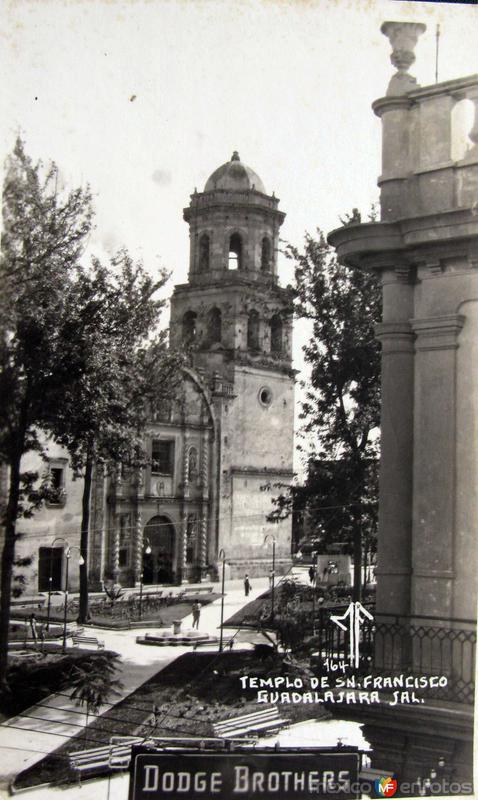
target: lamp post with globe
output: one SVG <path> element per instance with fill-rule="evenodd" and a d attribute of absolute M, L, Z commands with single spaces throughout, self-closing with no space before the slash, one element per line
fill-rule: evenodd
<path fill-rule="evenodd" d="M 69 544 L 68 540 L 61 537 L 56 537 L 52 544 L 53 548 L 57 542 L 63 542 L 65 549 L 66 566 L 65 567 L 65 590 L 63 624 L 63 632 L 62 653 L 66 652 L 67 615 L 68 609 L 69 579 L 69 563 L 73 550 L 78 550 L 79 556 L 78 562 L 81 567 L 85 562 L 80 550 L 79 546 Z M 49 583 L 49 596 L 47 616 L 47 630 L 49 626 L 51 587 L 51 580 Z"/>
<path fill-rule="evenodd" d="M 143 573 L 144 565 L 142 562 L 141 566 L 140 581 L 139 609 L 139 619 L 143 618 L 142 617 L 142 608 L 143 586 Z M 147 555 L 151 555 L 152 551 L 150 540 L 145 536 L 146 541 L 146 545 L 143 544 L 143 553 Z"/>

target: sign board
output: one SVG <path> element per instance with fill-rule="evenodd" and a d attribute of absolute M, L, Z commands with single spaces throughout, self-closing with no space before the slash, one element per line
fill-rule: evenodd
<path fill-rule="evenodd" d="M 357 752 L 342 752 L 327 750 L 252 750 L 228 752 L 183 751 L 161 752 L 134 747 L 130 771 L 130 787 L 129 800 L 207 800 L 283 800 L 308 800 L 312 798 L 333 798 L 343 800 L 360 796 L 358 790 L 359 756 Z"/>

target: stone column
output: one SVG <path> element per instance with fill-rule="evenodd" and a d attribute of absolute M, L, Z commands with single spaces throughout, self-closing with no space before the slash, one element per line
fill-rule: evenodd
<path fill-rule="evenodd" d="M 199 540 L 198 544 L 199 564 L 202 576 L 207 565 L 207 538 L 208 516 L 208 510 L 205 505 L 202 510 L 199 525 Z"/>
<path fill-rule="evenodd" d="M 379 521 L 377 571 L 379 578 L 377 592 L 377 613 L 409 614 L 412 523 L 411 513 L 413 481 L 413 376 L 414 360 L 413 333 L 409 321 L 413 306 L 413 287 L 408 281 L 407 270 L 386 270 L 382 276 L 384 299 L 384 322 L 377 327 L 377 335 L 382 345 L 382 407 Z"/>
<path fill-rule="evenodd" d="M 136 516 L 136 524 L 134 533 L 135 535 L 135 570 L 134 568 L 135 585 L 139 585 L 143 568 L 143 536 L 142 515 L 140 510 L 138 509 Z"/>
<path fill-rule="evenodd" d="M 412 613 L 447 617 L 453 614 L 452 596 L 454 572 L 453 556 L 455 529 L 456 462 L 456 353 L 458 346 L 457 337 L 464 323 L 464 317 L 453 314 L 412 320 L 412 326 L 417 338 L 416 343 L 414 450 L 413 558 Z"/>
<path fill-rule="evenodd" d="M 120 570 L 119 565 L 120 541 L 120 533 L 121 515 L 116 515 L 114 521 L 113 551 L 113 573 L 115 582 L 119 581 L 118 580 Z"/>
<path fill-rule="evenodd" d="M 145 488 L 145 472 L 144 468 L 140 467 L 137 471 L 137 498 L 144 498 Z"/>
<path fill-rule="evenodd" d="M 188 516 L 187 509 L 184 509 L 181 514 L 181 519 L 178 545 L 177 568 L 177 577 L 179 584 L 183 579 L 185 574 L 187 559 L 187 526 Z"/>
<path fill-rule="evenodd" d="M 189 443 L 187 438 L 185 436 L 184 440 L 183 461 L 183 495 L 185 498 L 189 498 Z"/>
<path fill-rule="evenodd" d="M 200 469 L 202 490 L 202 495 L 204 500 L 209 499 L 209 430 L 205 430 L 203 434 L 201 457 L 201 465 Z"/>

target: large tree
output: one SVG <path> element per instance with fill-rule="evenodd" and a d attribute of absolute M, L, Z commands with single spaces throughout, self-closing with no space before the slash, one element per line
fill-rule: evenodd
<path fill-rule="evenodd" d="M 82 512 L 80 550 L 84 563 L 80 565 L 80 598 L 79 621 L 84 624 L 88 617 L 88 550 L 91 488 L 95 466 L 100 465 L 102 470 L 139 469 L 146 460 L 143 444 L 144 428 L 153 408 L 173 392 L 179 375 L 180 358 L 167 349 L 166 332 L 156 330 L 165 301 L 158 295 L 168 277 L 163 271 L 155 281 L 139 263 L 134 263 L 125 251 L 121 251 L 106 267 L 95 258 L 90 269 L 80 271 L 71 300 L 71 306 L 68 322 L 70 333 L 64 336 L 67 360 L 75 366 L 76 380 L 71 383 L 63 397 L 60 412 L 56 415 L 54 428 L 57 440 L 69 450 L 73 471 L 83 478 Z"/>
<path fill-rule="evenodd" d="M 379 452 L 380 392 L 380 351 L 373 329 L 381 318 L 381 288 L 374 274 L 350 268 L 339 263 L 321 231 L 316 238 L 306 234 L 303 251 L 289 245 L 285 254 L 295 262 L 294 304 L 296 316 L 311 323 L 311 337 L 303 349 L 306 363 L 310 369 L 310 380 L 304 383 L 304 397 L 300 415 L 310 460 L 306 486 L 308 514 L 313 527 L 325 545 L 339 541 L 352 547 L 355 557 L 356 595 L 359 589 L 362 538 L 372 539 L 376 530 L 378 493 L 377 464 Z M 359 215 L 355 211 L 345 222 L 358 221 Z"/>
<path fill-rule="evenodd" d="M 0 279 L 0 462 L 8 474 L 8 488 L 4 519 L 4 530 L 1 571 L 0 622 L 0 687 L 6 687 L 9 616 L 15 552 L 17 518 L 27 506 L 32 492 L 39 498 L 31 473 L 22 475 L 21 459 L 29 451 L 43 452 L 43 442 L 40 430 L 49 430 L 61 394 L 75 378 L 74 371 L 65 359 L 64 344 L 60 331 L 67 324 L 65 299 L 74 281 L 73 268 L 82 252 L 91 227 L 92 213 L 89 190 L 80 188 L 65 194 L 58 190 L 58 170 L 53 163 L 45 170 L 40 163 L 34 165 L 25 152 L 22 142 L 18 139 L 13 153 L 7 162 L 3 194 L 3 227 L 1 240 Z"/>

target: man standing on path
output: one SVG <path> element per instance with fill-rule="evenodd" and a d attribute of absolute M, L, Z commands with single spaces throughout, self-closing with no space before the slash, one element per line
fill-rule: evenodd
<path fill-rule="evenodd" d="M 247 572 L 244 577 L 244 586 L 245 596 L 247 597 L 249 594 L 251 587 L 251 586 Z"/>
<path fill-rule="evenodd" d="M 199 625 L 200 616 L 201 610 L 201 606 L 198 600 L 195 600 L 192 606 L 192 612 L 193 620 L 192 627 L 198 629 Z"/>
<path fill-rule="evenodd" d="M 35 647 L 37 643 L 37 622 L 36 617 L 34 613 L 31 613 L 29 621 L 31 632 L 32 637 Z"/>

